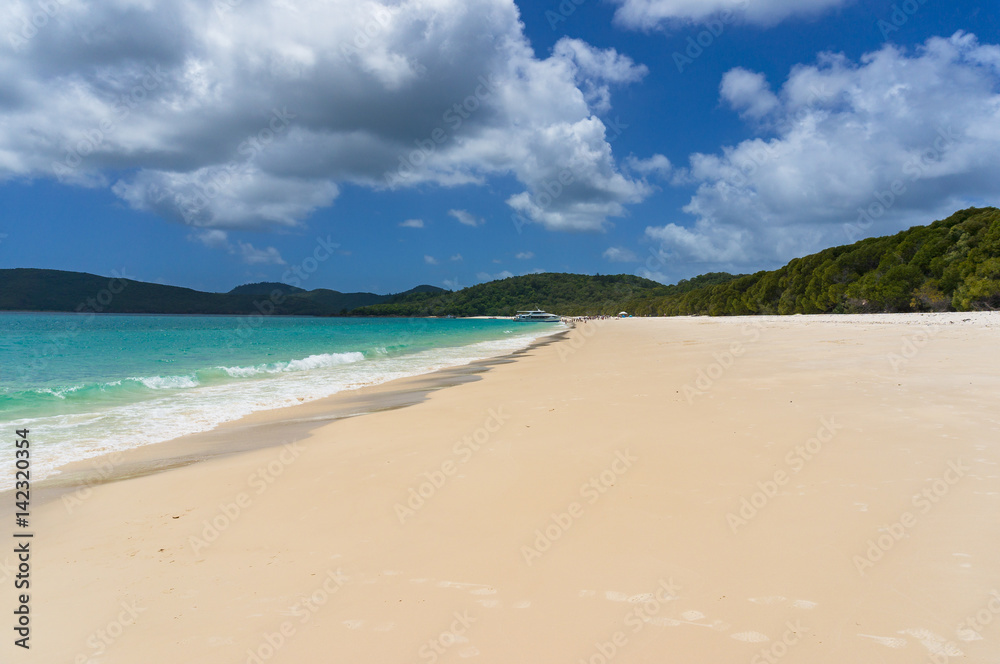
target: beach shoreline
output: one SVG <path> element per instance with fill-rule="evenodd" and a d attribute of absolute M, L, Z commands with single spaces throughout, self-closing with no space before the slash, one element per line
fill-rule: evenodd
<path fill-rule="evenodd" d="M 90 457 L 56 467 L 55 473 L 32 483 L 36 506 L 73 493 L 84 493 L 99 485 L 171 470 L 210 459 L 294 443 L 307 437 L 317 428 L 338 420 L 421 403 L 433 391 L 475 380 L 495 366 L 512 361 L 536 348 L 560 341 L 573 328 L 571 323 L 567 329 L 539 336 L 520 349 L 463 364 L 342 391 L 326 397 L 294 405 L 257 411 L 207 430 L 159 442 Z M 0 517 L 4 516 L 4 508 L 14 489 L 2 489 L 0 493 Z"/>
<path fill-rule="evenodd" d="M 332 421 L 291 442 L 91 487 L 79 504 L 50 501 L 34 510 L 33 607 L 39 625 L 30 660 L 7 643 L 0 647 L 5 661 L 324 662 L 332 658 L 352 661 L 931 661 L 932 656 L 991 662 L 1000 654 L 1000 613 L 990 613 L 1000 571 L 993 564 L 1000 534 L 984 516 L 1000 511 L 1000 371 L 990 349 L 1000 342 L 1000 315 L 990 314 L 629 319 L 578 324 L 559 342 L 544 345 L 407 407 Z M 984 611 L 997 623 L 967 623 Z"/>

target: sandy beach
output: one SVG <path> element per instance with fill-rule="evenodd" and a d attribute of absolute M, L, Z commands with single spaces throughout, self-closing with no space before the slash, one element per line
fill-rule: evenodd
<path fill-rule="evenodd" d="M 34 508 L 31 593 L 32 650 L 15 649 L 9 634 L 0 648 L 2 662 L 151 663 L 459 662 L 748 662 L 996 662 L 1000 657 L 1000 415 L 1000 317 L 996 314 L 893 315 L 609 320 L 579 325 L 564 338 L 492 367 L 478 379 L 431 392 L 420 403 L 327 423 L 287 445 L 279 417 L 268 446 L 67 493 Z M 14 556 L 4 553 L 3 584 L 10 587 Z"/>

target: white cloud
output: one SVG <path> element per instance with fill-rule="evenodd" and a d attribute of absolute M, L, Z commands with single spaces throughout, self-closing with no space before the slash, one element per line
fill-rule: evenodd
<path fill-rule="evenodd" d="M 659 243 L 663 263 L 698 262 L 706 269 L 772 266 L 826 246 L 844 244 L 866 236 L 886 234 L 946 216 L 956 209 L 997 200 L 1000 191 L 1000 101 L 1000 46 L 979 44 L 973 35 L 958 33 L 950 38 L 933 38 L 912 54 L 889 45 L 854 62 L 840 55 L 821 54 L 816 64 L 795 66 L 773 100 L 759 105 L 760 95 L 770 99 L 763 77 L 743 91 L 757 89 L 759 96 L 722 91 L 739 111 L 757 107 L 752 124 L 766 136 L 723 148 L 719 154 L 692 154 L 689 167 L 675 177 L 677 182 L 696 185 L 697 190 L 684 210 L 695 217 L 693 226 L 676 222 L 646 230 L 647 237 Z"/>
<path fill-rule="evenodd" d="M 645 188 L 617 171 L 604 121 L 594 115 L 610 109 L 610 87 L 640 80 L 646 69 L 613 50 L 597 50 L 578 40 L 561 40 L 548 58 L 537 58 L 524 34 L 514 0 L 400 0 L 360 3 L 348 0 L 285 2 L 199 3 L 188 0 L 105 0 L 99 3 L 59 2 L 59 14 L 21 44 L 0 50 L 0 180 L 55 177 L 76 186 L 107 187 L 130 205 L 195 227 L 234 230 L 301 226 L 314 210 L 333 204 L 345 182 L 378 189 L 485 183 L 491 177 L 514 177 L 524 191 L 510 201 L 516 212 L 551 229 L 597 230 L 647 194 Z M 0 35 L 18 35 L 38 9 L 35 0 L 9 0 L 0 16 Z M 549 186 L 568 168 L 574 181 L 550 202 L 545 199 Z"/>
<path fill-rule="evenodd" d="M 530 252 L 520 252 L 515 255 L 515 258 L 519 260 L 529 260 L 535 257 L 535 253 L 528 251 Z"/>
<path fill-rule="evenodd" d="M 437 265 L 439 264 L 438 260 L 434 257 L 430 255 L 424 255 L 424 262 L 429 265 Z"/>
<path fill-rule="evenodd" d="M 263 250 L 255 248 L 249 243 L 237 241 L 235 248 L 236 252 L 242 259 L 245 263 L 253 265 L 258 264 L 265 264 L 284 265 L 285 263 L 280 254 L 274 247 L 267 247 Z"/>
<path fill-rule="evenodd" d="M 522 170 L 529 181 L 539 183 L 529 191 L 516 194 L 506 202 L 528 221 L 541 224 L 551 230 L 595 232 L 606 230 L 607 218 L 624 215 L 624 204 L 640 202 L 652 191 L 647 184 L 627 178 L 617 171 L 605 133 L 606 126 L 594 116 L 571 125 L 552 126 L 540 131 L 532 142 L 533 150 L 523 155 Z"/>
<path fill-rule="evenodd" d="M 641 81 L 649 71 L 645 65 L 637 65 L 628 57 L 619 53 L 613 48 L 602 50 L 593 47 L 581 40 L 563 37 L 553 47 L 553 57 L 564 59 L 572 65 L 578 83 L 582 88 L 588 104 L 595 113 L 604 113 L 611 109 L 610 84 L 626 84 Z"/>
<path fill-rule="evenodd" d="M 515 276 L 512 272 L 505 270 L 498 273 L 492 274 L 485 272 L 478 272 L 475 277 L 481 282 L 485 282 L 506 279 Z"/>
<path fill-rule="evenodd" d="M 647 159 L 641 159 L 631 156 L 625 161 L 630 169 L 644 176 L 655 175 L 659 177 L 665 178 L 671 174 L 673 168 L 668 158 L 661 154 L 655 154 Z"/>
<path fill-rule="evenodd" d="M 453 291 L 457 291 L 463 288 L 457 278 L 453 279 L 446 279 L 442 281 L 443 286 L 447 289 Z"/>
<path fill-rule="evenodd" d="M 465 210 L 453 209 L 448 211 L 448 214 L 458 220 L 461 224 L 473 227 L 476 227 L 484 224 L 486 220 L 475 216 Z"/>
<path fill-rule="evenodd" d="M 463 260 L 463 256 L 459 253 L 452 255 L 449 260 L 451 261 L 455 261 L 455 262 Z"/>
<path fill-rule="evenodd" d="M 734 109 L 751 118 L 760 118 L 779 106 L 780 102 L 770 89 L 765 77 L 761 74 L 738 67 L 731 70 L 724 75 L 720 88 L 721 97 Z"/>
<path fill-rule="evenodd" d="M 610 247 L 603 253 L 603 257 L 608 260 L 614 262 L 636 262 L 638 259 L 634 252 L 625 248 L 617 247 Z"/>
<path fill-rule="evenodd" d="M 409 219 L 404 221 L 399 224 L 400 227 L 422 229 L 420 228 L 424 228 L 424 221 L 421 219 Z"/>
<path fill-rule="evenodd" d="M 736 14 L 740 20 L 759 25 L 770 26 L 792 17 L 812 17 L 834 8 L 849 4 L 852 0 L 613 0 L 620 5 L 615 15 L 615 21 L 623 26 L 640 29 L 669 28 L 688 22 L 699 22 L 715 17 L 727 17 L 732 22 L 732 14 Z"/>
<path fill-rule="evenodd" d="M 214 229 L 196 232 L 189 238 L 197 241 L 212 249 L 220 249 L 237 256 L 246 264 L 255 265 L 286 265 L 278 250 L 273 247 L 267 247 L 263 249 L 258 249 L 249 243 L 238 240 L 234 243 L 230 242 L 228 235 L 225 231 Z"/>

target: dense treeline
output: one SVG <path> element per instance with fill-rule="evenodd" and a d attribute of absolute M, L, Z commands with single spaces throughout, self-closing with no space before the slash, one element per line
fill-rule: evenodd
<path fill-rule="evenodd" d="M 42 269 L 19 268 L 0 270 L 0 310 L 15 311 L 55 311 L 97 313 L 272 315 L 330 316 L 344 314 L 357 307 L 387 301 L 407 295 L 380 295 L 369 293 L 344 293 L 327 289 L 305 290 L 282 284 L 272 283 L 250 284 L 236 288 L 228 293 L 212 293 L 121 278 L 110 278 L 84 273 Z M 431 286 L 420 286 L 407 293 L 418 292 L 441 293 L 445 290 Z"/>
<path fill-rule="evenodd" d="M 391 302 L 364 307 L 353 311 L 351 315 L 392 316 L 413 316 L 446 315 L 465 316 L 478 315 L 511 316 L 518 310 L 538 308 L 562 315 L 584 315 L 617 314 L 621 309 L 622 303 L 643 294 L 656 292 L 667 287 L 650 280 L 631 275 L 614 275 L 598 276 L 556 273 L 542 273 L 509 278 L 481 284 L 453 292 L 438 294 L 418 293 L 394 298 Z"/>
<path fill-rule="evenodd" d="M 918 226 L 891 236 L 866 239 L 851 245 L 836 247 L 792 261 L 780 269 L 738 277 L 719 284 L 664 296 L 658 293 L 634 297 L 622 304 L 623 308 L 637 315 L 729 315 L 893 312 L 997 309 L 1000 305 L 1000 210 L 993 208 L 971 208 L 926 226 Z"/>

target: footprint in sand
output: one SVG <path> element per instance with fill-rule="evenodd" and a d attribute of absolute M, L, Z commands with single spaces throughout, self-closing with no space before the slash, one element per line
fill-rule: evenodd
<path fill-rule="evenodd" d="M 887 647 L 898 649 L 904 647 L 907 643 L 907 639 L 892 637 L 885 637 L 863 634 L 858 633 L 858 636 L 869 639 L 874 640 L 875 642 Z"/>
<path fill-rule="evenodd" d="M 771 605 L 780 603 L 786 601 L 786 598 L 783 596 L 771 595 L 773 596 L 767 596 L 752 598 L 747 598 L 752 602 L 763 605 Z"/>
<path fill-rule="evenodd" d="M 770 641 L 769 637 L 759 632 L 753 631 L 745 631 L 731 634 L 731 638 L 741 641 L 751 643 L 758 643 Z"/>
<path fill-rule="evenodd" d="M 911 628 L 899 632 L 916 638 L 928 651 L 931 655 L 939 655 L 947 657 L 964 657 L 963 651 L 947 639 L 929 630 L 921 628 Z"/>

